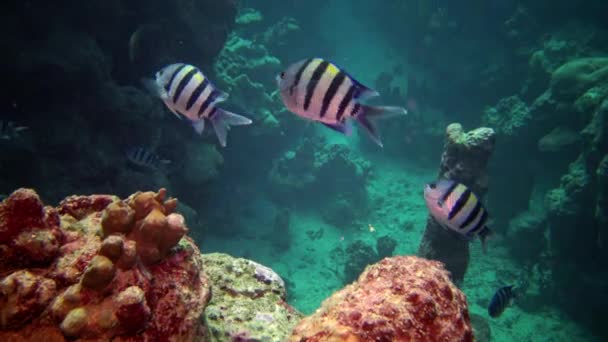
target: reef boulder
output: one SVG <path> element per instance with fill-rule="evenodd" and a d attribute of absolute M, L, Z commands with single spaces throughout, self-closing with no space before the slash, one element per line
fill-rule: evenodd
<path fill-rule="evenodd" d="M 286 296 L 285 285 L 282 279 L 273 270 L 255 262 L 245 259 L 232 257 L 226 254 L 214 253 L 204 255 L 203 260 L 205 271 L 211 280 L 213 296 L 211 301 L 205 311 L 204 318 L 209 331 L 209 341 L 284 341 L 301 316 L 298 312 L 287 304 L 285 300 Z"/>
<path fill-rule="evenodd" d="M 303 319 L 295 328 L 289 340 L 293 342 L 332 341 L 469 341 L 474 341 L 465 295 L 450 281 L 448 273 L 440 262 L 423 259 L 411 256 L 400 256 L 385 259 L 367 268 L 360 276 L 358 281 L 337 292 L 324 302 L 321 307 L 312 315 Z"/>

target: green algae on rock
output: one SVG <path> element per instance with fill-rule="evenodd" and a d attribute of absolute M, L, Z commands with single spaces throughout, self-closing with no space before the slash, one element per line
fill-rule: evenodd
<path fill-rule="evenodd" d="M 274 271 L 262 265 L 246 259 L 232 257 L 226 254 L 215 253 L 203 255 L 203 267 L 212 285 L 212 298 L 204 313 L 204 318 L 209 334 L 209 342 L 231 341 L 283 341 L 288 337 L 292 329 L 301 317 L 301 314 L 291 307 L 285 302 L 286 294 L 284 282 Z"/>

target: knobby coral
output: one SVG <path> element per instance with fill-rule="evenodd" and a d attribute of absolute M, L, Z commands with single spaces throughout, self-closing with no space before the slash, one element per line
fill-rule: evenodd
<path fill-rule="evenodd" d="M 158 192 L 138 192 L 123 201 L 113 195 L 69 196 L 56 208 L 44 206 L 34 190 L 19 189 L 0 204 L 0 275 L 5 276 L 0 283 L 0 341 L 25 339 L 36 340 L 43 336 L 59 340 L 69 338 L 123 341 L 139 336 L 144 339 L 161 340 L 196 340 L 205 335 L 199 318 L 210 297 L 209 285 L 203 272 L 200 252 L 191 239 L 185 236 L 188 230 L 181 215 L 174 213 L 177 203 L 177 199 L 166 199 L 166 190 L 162 189 Z"/>

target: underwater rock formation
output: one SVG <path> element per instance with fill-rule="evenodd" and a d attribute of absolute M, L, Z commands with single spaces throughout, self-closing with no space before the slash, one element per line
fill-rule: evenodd
<path fill-rule="evenodd" d="M 54 340 L 79 339 L 128 340 L 136 337 L 157 340 L 189 340 L 202 338 L 205 334 L 198 319 L 210 297 L 209 285 L 201 268 L 202 260 L 197 246 L 185 235 L 188 230 L 181 215 L 174 213 L 177 203 L 177 199 L 166 199 L 166 191 L 137 193 L 122 201 L 118 197 L 106 195 L 72 196 L 63 200 L 57 208 L 44 206 L 35 191 L 20 188 L 0 204 L 0 274 L 6 275 L 0 283 L 0 340 L 39 340 L 42 332 Z"/>
<path fill-rule="evenodd" d="M 108 191 L 128 196 L 133 188 L 142 189 L 129 182 L 137 176 L 122 171 L 124 152 L 129 146 L 153 144 L 151 137 L 157 129 L 169 126 L 158 145 L 162 147 L 170 146 L 175 155 L 182 155 L 183 133 L 171 126 L 184 124 L 172 120 L 159 99 L 153 97 L 142 88 L 139 80 L 151 77 L 163 65 L 177 61 L 187 61 L 211 72 L 211 65 L 221 50 L 234 24 L 238 3 L 232 0 L 210 1 L 179 0 L 170 3 L 131 1 L 127 2 L 113 1 L 98 3 L 58 3 L 52 8 L 39 1 L 27 3 L 6 3 L 2 8 L 7 18 L 1 25 L 6 29 L 13 26 L 14 32 L 6 37 L 6 44 L 12 46 L 11 53 L 0 55 L 1 68 L 7 82 L 12 84 L 10 91 L 0 95 L 5 106 L 1 116 L 19 117 L 19 123 L 29 127 L 28 136 L 31 140 L 32 152 L 22 157 L 20 152 L 2 152 L 0 162 L 16 166 L 0 170 L 0 179 L 12 180 L 2 190 L 14 189 L 22 184 L 34 185 L 43 198 L 57 201 L 71 193 L 92 193 Z M 140 174 L 137 184 L 169 186 L 166 179 Z M 36 78 L 37 82 L 26 81 Z"/>
<path fill-rule="evenodd" d="M 241 94 L 232 99 L 236 105 L 244 111 L 251 113 L 258 118 L 249 133 L 255 136 L 280 135 L 279 122 L 275 115 L 285 110 L 278 96 L 271 96 L 275 86 L 274 76 L 281 71 L 281 62 L 275 57 L 270 55 L 264 46 L 252 40 L 244 38 L 233 32 L 228 39 L 216 60 L 214 66 L 215 72 L 221 80 L 220 86 L 230 93 Z"/>
<path fill-rule="evenodd" d="M 367 268 L 354 283 L 333 294 L 314 314 L 303 319 L 295 328 L 289 341 L 401 341 L 473 341 L 473 334 L 469 318 L 468 307 L 465 296 L 450 280 L 448 273 L 440 262 L 427 260 L 411 256 L 400 256 L 385 259 Z"/>
<path fill-rule="evenodd" d="M 331 224 L 338 226 L 350 226 L 354 220 L 364 214 L 367 209 L 367 200 L 366 183 L 371 170 L 370 163 L 350 151 L 347 146 L 340 144 L 327 144 L 325 140 L 320 138 L 304 139 L 295 150 L 289 151 L 275 161 L 269 174 L 271 196 L 282 203 L 290 203 L 295 200 L 313 202 L 322 209 L 322 217 Z M 339 177 L 326 177 L 332 174 L 339 175 Z"/>
<path fill-rule="evenodd" d="M 209 332 L 208 341 L 214 342 L 247 341 L 284 341 L 302 315 L 286 303 L 286 296 L 285 285 L 280 276 L 270 269 L 252 261 L 219 253 L 203 254 L 203 264 L 205 271 L 211 282 L 212 298 L 204 313 L 204 320 Z"/>
<path fill-rule="evenodd" d="M 451 179 L 465 184 L 478 196 L 483 197 L 487 190 L 487 178 L 486 169 L 487 163 L 493 151 L 495 139 L 494 129 L 483 127 L 465 133 L 461 125 L 456 123 L 449 125 L 446 130 L 446 141 L 441 159 L 439 178 Z M 417 253 L 421 256 L 430 259 L 442 261 L 450 272 L 454 281 L 459 282 L 463 280 L 468 266 L 469 254 L 469 242 L 457 237 L 451 232 L 443 228 L 429 215 L 425 231 Z"/>
<path fill-rule="evenodd" d="M 369 245 L 361 240 L 356 240 L 348 245 L 345 252 L 346 256 L 345 262 L 343 268 L 343 279 L 345 284 L 350 283 L 356 279 L 367 266 L 379 260 L 377 252 Z"/>

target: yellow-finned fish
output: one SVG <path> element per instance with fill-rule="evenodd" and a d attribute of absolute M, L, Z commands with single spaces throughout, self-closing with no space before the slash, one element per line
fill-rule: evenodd
<path fill-rule="evenodd" d="M 382 146 L 377 129 L 372 120 L 383 116 L 399 114 L 403 115 L 407 114 L 406 108 L 391 106 L 372 106 L 363 104 L 359 101 L 379 96 L 378 92 L 363 85 L 339 67 L 332 63 L 320 58 L 311 58 L 294 63 L 276 77 L 282 100 L 288 109 L 299 116 L 307 119 L 320 122 L 329 127 L 344 134 L 349 135 L 352 130 L 348 119 L 354 119 L 363 127 L 375 143 Z"/>
<path fill-rule="evenodd" d="M 231 126 L 252 124 L 252 121 L 248 118 L 217 107 L 217 104 L 226 100 L 229 96 L 225 92 L 218 90 L 202 72 L 194 66 L 182 63 L 177 63 L 166 66 L 156 73 L 155 80 L 144 80 L 145 85 L 161 98 L 166 105 L 176 116 L 188 118 L 192 123 L 195 130 L 199 135 L 203 132 L 206 118 L 211 122 L 221 145 L 226 146 L 227 131 Z"/>

